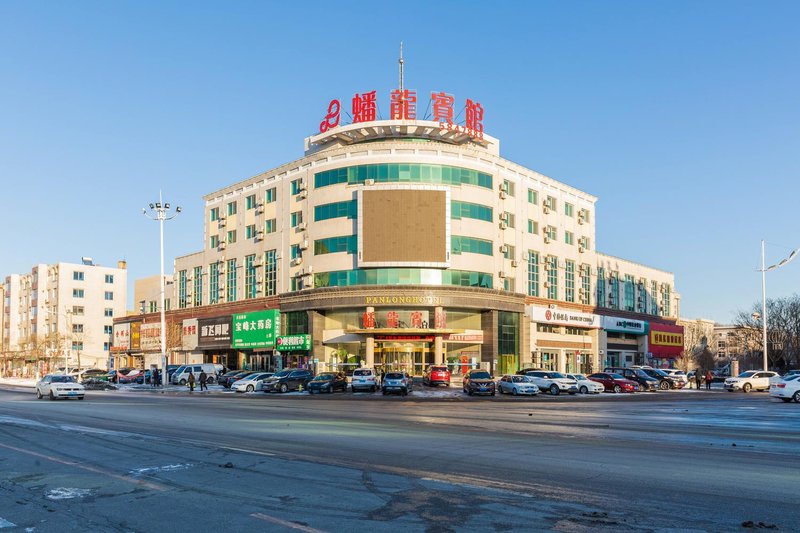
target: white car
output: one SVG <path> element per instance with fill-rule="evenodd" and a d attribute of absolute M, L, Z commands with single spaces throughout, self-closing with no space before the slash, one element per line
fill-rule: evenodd
<path fill-rule="evenodd" d="M 601 383 L 591 380 L 584 374 L 577 373 L 575 374 L 567 374 L 566 376 L 573 379 L 577 382 L 578 392 L 582 394 L 586 394 L 590 393 L 597 394 L 604 392 L 604 387 Z"/>
<path fill-rule="evenodd" d="M 755 370 L 743 372 L 735 377 L 727 378 L 724 383 L 724 388 L 730 392 L 741 390 L 746 393 L 752 390 L 760 390 L 765 391 L 769 390 L 771 384 L 780 380 L 780 376 L 776 372 L 768 371 L 760 371 Z"/>
<path fill-rule="evenodd" d="M 352 375 L 351 384 L 351 391 L 356 392 L 360 390 L 368 390 L 374 393 L 379 387 L 378 379 L 374 370 L 371 368 L 362 367 L 354 370 Z"/>
<path fill-rule="evenodd" d="M 83 401 L 85 394 L 85 390 L 84 386 L 77 382 L 73 376 L 57 374 L 48 374 L 41 379 L 36 385 L 36 394 L 38 399 L 48 396 L 52 400 L 59 398 L 76 398 Z"/>
<path fill-rule="evenodd" d="M 779 398 L 785 402 L 793 401 L 800 404 L 800 374 L 785 375 L 780 381 L 771 384 L 769 391 L 770 397 Z"/>
<path fill-rule="evenodd" d="M 683 370 L 675 369 L 660 369 L 669 375 L 669 376 L 682 381 L 684 385 L 688 385 L 689 381 L 687 374 Z"/>
<path fill-rule="evenodd" d="M 531 378 L 527 376 L 517 375 L 504 375 L 497 382 L 498 390 L 501 394 L 510 393 L 515 396 L 518 395 L 537 395 L 540 391 L 539 387 L 535 384 Z"/>
<path fill-rule="evenodd" d="M 249 375 L 233 383 L 231 389 L 237 392 L 246 392 L 263 391 L 264 381 L 274 375 L 274 373 L 268 372 L 262 372 Z"/>
<path fill-rule="evenodd" d="M 569 378 L 558 372 L 552 371 L 528 371 L 524 374 L 531 377 L 533 382 L 543 391 L 549 391 L 551 395 L 557 395 L 563 392 L 568 392 L 571 396 L 578 392 L 577 380 Z"/>

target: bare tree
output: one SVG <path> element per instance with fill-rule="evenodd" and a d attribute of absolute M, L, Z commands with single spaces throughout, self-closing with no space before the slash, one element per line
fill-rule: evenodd
<path fill-rule="evenodd" d="M 767 301 L 767 331 L 768 353 L 769 362 L 771 367 L 800 367 L 800 295 L 795 294 L 789 297 Z M 743 337 L 744 355 L 740 360 L 744 360 L 750 368 L 757 368 L 762 366 L 763 352 L 763 338 L 761 316 L 761 304 L 758 302 L 753 304 L 750 311 L 740 311 L 735 318 L 734 324 L 741 332 Z"/>

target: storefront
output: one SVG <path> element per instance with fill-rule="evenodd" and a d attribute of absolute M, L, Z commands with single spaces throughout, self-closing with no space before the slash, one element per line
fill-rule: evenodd
<path fill-rule="evenodd" d="M 304 362 L 305 366 L 286 364 L 286 360 L 281 361 L 285 364 L 275 367 L 275 343 L 281 327 L 281 316 L 278 309 L 267 310 L 235 314 L 231 317 L 232 321 L 232 329 L 231 346 L 236 353 L 238 368 L 254 370 L 276 370 L 281 368 L 297 366 L 307 368 L 308 362 Z"/>
<path fill-rule="evenodd" d="M 647 355 L 648 364 L 655 367 L 668 368 L 674 368 L 676 363 L 681 356 L 684 346 L 684 327 L 675 325 L 656 323 L 650 323 L 649 346 L 649 351 Z"/>
<path fill-rule="evenodd" d="M 227 368 L 244 368 L 238 365 L 238 361 L 232 356 L 231 345 L 231 316 L 220 316 L 222 317 L 202 318 L 197 320 L 198 335 L 197 338 L 197 348 L 202 354 L 202 360 L 199 362 L 221 364 Z"/>
<path fill-rule="evenodd" d="M 600 327 L 600 319 L 599 315 L 557 308 L 544 308 L 531 305 L 527 307 L 527 314 L 530 319 L 531 351 L 532 367 L 567 373 L 578 372 L 587 374 L 598 371 L 597 357 L 598 351 L 598 334 Z"/>
<path fill-rule="evenodd" d="M 647 342 L 648 322 L 621 317 L 603 316 L 601 321 L 602 329 L 600 336 L 600 345 L 603 352 L 602 362 L 604 367 L 626 367 L 644 364 L 647 351 Z"/>
<path fill-rule="evenodd" d="M 279 370 L 285 368 L 311 368 L 318 372 L 322 370 L 319 366 L 319 359 L 313 358 L 311 351 L 312 343 L 310 334 L 296 334 L 294 335 L 279 335 L 276 337 L 273 356 L 273 370 Z"/>

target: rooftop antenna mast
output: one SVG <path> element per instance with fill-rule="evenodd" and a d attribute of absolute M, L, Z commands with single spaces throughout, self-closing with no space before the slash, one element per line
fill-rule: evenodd
<path fill-rule="evenodd" d="M 399 69 L 399 87 L 401 94 L 404 89 L 404 71 L 403 48 L 403 44 L 401 40 L 400 46 Z"/>

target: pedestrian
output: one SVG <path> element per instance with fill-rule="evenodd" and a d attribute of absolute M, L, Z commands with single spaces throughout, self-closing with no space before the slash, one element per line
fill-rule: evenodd
<path fill-rule="evenodd" d="M 702 384 L 703 374 L 700 368 L 696 368 L 698 369 L 695 369 L 695 379 L 696 387 L 699 391 L 700 389 Z"/>
<path fill-rule="evenodd" d="M 195 381 L 195 377 L 192 371 L 190 370 L 188 378 L 188 384 L 190 389 L 190 393 L 194 391 Z"/>
<path fill-rule="evenodd" d="M 199 377 L 200 385 L 200 391 L 207 390 L 207 379 L 208 377 L 204 370 L 201 369 L 201 372 Z"/>
<path fill-rule="evenodd" d="M 711 390 L 711 386 L 714 377 L 712 372 L 710 370 L 706 373 L 705 377 L 706 385 L 706 390 Z"/>

